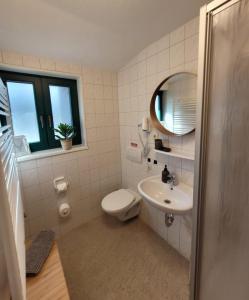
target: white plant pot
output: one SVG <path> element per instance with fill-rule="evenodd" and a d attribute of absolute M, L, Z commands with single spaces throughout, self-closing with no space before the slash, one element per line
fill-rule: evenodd
<path fill-rule="evenodd" d="M 68 139 L 70 140 L 60 140 L 62 147 L 63 150 L 70 150 L 72 147 L 72 139 Z"/>

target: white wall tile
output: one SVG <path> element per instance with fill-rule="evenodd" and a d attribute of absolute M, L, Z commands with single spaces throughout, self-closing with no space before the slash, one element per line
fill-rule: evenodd
<path fill-rule="evenodd" d="M 8 51 L 3 50 L 2 53 L 3 63 L 12 65 L 16 65 L 21 66 L 23 63 L 22 59 L 22 55 L 18 53 L 14 52 Z"/>
<path fill-rule="evenodd" d="M 181 174 L 180 180 L 184 183 L 188 185 L 193 186 L 194 176 L 194 175 L 193 171 L 187 171 L 189 170 L 182 169 Z"/>
<path fill-rule="evenodd" d="M 75 74 L 75 75 L 84 74 L 81 78 L 83 85 L 86 130 L 89 149 L 88 150 L 19 163 L 19 167 L 23 191 L 24 208 L 27 215 L 26 225 L 27 238 L 36 234 L 42 229 L 49 228 L 55 230 L 57 235 L 65 233 L 75 227 L 94 218 L 102 213 L 100 203 L 101 199 L 101 177 L 105 176 L 98 169 L 100 165 L 109 162 L 102 170 L 107 170 L 104 185 L 106 193 L 115 190 L 117 187 L 119 175 L 121 171 L 119 137 L 119 117 L 117 75 L 115 72 L 84 68 L 81 65 L 68 63 L 61 61 L 54 61 L 48 58 L 36 57 L 26 55 L 22 56 L 17 53 L 3 51 L 3 61 L 7 64 L 23 65 L 28 68 L 40 68 L 46 70 Z M 53 178 L 64 176 L 69 183 L 69 188 L 66 194 L 61 196 L 56 193 L 53 186 Z M 68 201 L 72 207 L 72 214 L 68 220 L 61 220 L 58 214 L 58 205 L 63 201 Z M 97 154 L 106 154 L 106 158 L 102 162 Z M 129 85 L 124 90 L 124 98 L 129 94 Z M 138 70 L 132 74 L 134 79 L 138 76 Z M 126 81 L 129 79 L 126 74 Z M 115 166 L 110 164 L 115 162 Z"/>
<path fill-rule="evenodd" d="M 41 195 L 43 199 L 51 198 L 56 196 L 56 192 L 54 187 L 53 182 L 52 180 L 48 180 L 50 181 L 46 181 L 42 183 L 40 183 L 40 187 Z"/>
<path fill-rule="evenodd" d="M 198 55 L 198 35 L 195 35 L 185 40 L 185 62 L 187 62 L 192 61 L 196 59 Z"/>
<path fill-rule="evenodd" d="M 174 73 L 184 71 L 197 72 L 197 48 L 198 40 L 197 36 L 198 28 L 198 21 L 195 19 L 150 45 L 121 70 L 118 75 L 120 140 L 122 172 L 122 186 L 136 190 L 138 182 L 143 178 L 154 175 L 160 174 L 166 163 L 171 172 L 175 172 L 179 180 L 191 186 L 193 185 L 194 163 L 190 161 L 174 158 L 168 158 L 163 155 L 155 155 L 152 150 L 149 157 L 158 161 L 157 165 L 151 164 L 151 169 L 147 171 L 145 162 L 141 165 L 131 162 L 126 159 L 125 150 L 130 141 L 135 141 L 140 144 L 137 132 L 137 124 L 145 115 L 149 115 L 149 107 L 152 95 L 155 89 L 165 78 Z M 142 219 L 156 232 L 183 255 L 189 259 L 191 236 L 191 229 L 187 232 L 183 221 L 183 217 L 177 215 L 172 226 L 168 228 L 164 224 L 164 213 L 143 202 L 141 215 Z M 181 150 L 190 153 L 194 153 L 194 144 L 195 146 L 194 134 L 187 135 L 183 137 L 167 137 L 160 133 L 158 137 L 168 140 L 168 146 L 176 150 Z M 149 139 L 151 148 L 154 148 L 154 141 L 153 134 L 159 134 L 153 127 Z M 101 181 L 102 190 L 105 190 L 108 186 L 108 181 Z M 112 169 L 110 166 L 107 171 L 102 171 L 102 179 L 107 173 L 112 174 Z M 132 75 L 137 65 L 138 76 Z"/>
<path fill-rule="evenodd" d="M 157 48 L 158 52 L 162 51 L 168 48 L 169 48 L 170 44 L 170 37 L 171 36 L 167 35 L 165 36 L 159 40 L 158 40 L 157 44 Z"/>
<path fill-rule="evenodd" d="M 189 72 L 197 74 L 198 64 L 197 58 L 196 60 L 194 60 L 190 62 L 185 63 L 185 67 L 184 68 L 186 72 Z"/>
<path fill-rule="evenodd" d="M 146 75 L 146 61 L 144 60 L 145 61 L 141 61 L 138 65 L 138 78 L 144 78 Z"/>
<path fill-rule="evenodd" d="M 39 183 L 43 183 L 49 181 L 51 182 L 53 180 L 53 176 L 52 167 L 51 165 L 47 165 L 47 166 L 38 167 L 37 170 Z"/>
<path fill-rule="evenodd" d="M 190 160 L 182 160 L 182 170 L 189 171 L 189 172 L 194 173 L 194 161 Z"/>
<path fill-rule="evenodd" d="M 116 82 L 115 78 L 113 83 L 113 79 L 112 72 L 107 71 L 103 71 L 102 74 L 102 78 L 104 86 L 105 85 L 115 85 L 114 83 Z"/>
<path fill-rule="evenodd" d="M 87 114 L 91 114 L 95 113 L 95 101 L 93 99 L 89 99 L 89 100 L 84 101 L 84 105 L 85 113 Z"/>
<path fill-rule="evenodd" d="M 32 161 L 35 162 L 38 168 L 39 167 L 43 167 L 49 165 L 53 164 L 52 163 L 52 159 L 50 157 L 44 158 L 43 158 L 35 160 Z"/>
<path fill-rule="evenodd" d="M 94 70 L 93 75 L 94 79 L 94 83 L 100 85 L 104 84 L 103 83 L 102 72 L 101 70 Z"/>
<path fill-rule="evenodd" d="M 193 35 L 197 34 L 199 30 L 199 17 L 198 17 L 194 19 L 193 19 L 187 23 L 185 25 L 185 38 L 189 38 L 190 37 Z"/>
<path fill-rule="evenodd" d="M 158 51 L 156 42 L 151 44 L 145 49 L 146 53 L 146 56 L 147 58 L 156 54 L 157 52 Z"/>
<path fill-rule="evenodd" d="M 86 128 L 91 128 L 96 127 L 96 115 L 94 114 L 86 114 L 85 119 L 85 124 Z"/>
<path fill-rule="evenodd" d="M 115 87 L 117 87 L 118 83 L 117 73 L 116 72 L 112 72 L 112 85 Z"/>
<path fill-rule="evenodd" d="M 147 75 L 149 76 L 155 74 L 157 70 L 156 66 L 157 68 L 157 65 L 156 56 L 154 55 L 152 56 L 150 56 L 147 60 Z"/>
<path fill-rule="evenodd" d="M 70 69 L 70 73 L 77 74 L 81 74 L 82 72 L 82 68 L 80 64 L 70 64 L 69 69 Z"/>
<path fill-rule="evenodd" d="M 166 49 L 161 52 L 157 54 L 157 63 L 156 61 L 157 67 L 157 73 L 162 72 L 169 69 L 169 65 L 170 59 L 169 49 Z"/>
<path fill-rule="evenodd" d="M 28 227 L 27 232 L 31 235 L 35 234 L 40 230 L 49 226 L 59 234 L 63 234 L 83 222 L 87 222 L 101 213 L 100 202 L 102 196 L 120 185 L 122 172 L 123 187 L 129 187 L 135 190 L 138 181 L 150 174 L 159 174 L 167 161 L 188 184 L 193 183 L 193 170 L 191 164 L 162 159 L 158 165 L 152 167 L 151 171 L 147 172 L 144 164 L 138 166 L 126 160 L 124 150 L 131 139 L 138 140 L 137 127 L 143 116 L 149 114 L 149 105 L 152 94 L 157 85 L 172 72 L 187 69 L 196 69 L 197 62 L 196 47 L 198 27 L 196 19 L 152 44 L 142 51 L 124 68 L 117 74 L 112 72 L 82 67 L 74 64 L 43 58 L 39 58 L 40 69 L 77 74 L 83 74 L 83 92 L 86 103 L 85 114 L 89 150 L 73 155 L 67 154 L 50 159 L 38 160 L 25 164 L 20 165 L 22 183 L 24 190 L 24 201 L 29 215 L 26 221 Z M 177 248 L 183 255 L 187 255 L 189 248 L 189 236 L 186 236 L 186 229 L 182 224 L 181 217 L 177 217 L 172 228 L 167 229 L 164 224 L 164 214 L 148 207 L 142 211 L 142 216 L 146 218 L 149 225 L 173 246 Z M 52 181 L 56 176 L 64 176 L 69 179 L 71 186 L 67 196 L 72 206 L 72 216 L 67 220 L 62 220 L 58 217 L 57 208 L 60 198 L 53 190 Z M 190 136 L 179 141 L 171 139 L 172 146 L 181 147 L 187 151 L 193 151 L 194 136 Z M 10 64 L 23 65 L 23 56 L 16 53 L 3 52 L 3 62 Z M 48 218 L 47 224 L 37 213 L 39 208 L 44 211 Z M 38 59 L 33 60 L 24 59 L 24 64 L 35 67 Z M 122 171 L 120 159 L 120 148 L 122 152 Z M 120 130 L 120 146 L 119 145 L 119 128 Z M 191 39 L 184 41 L 185 37 Z M 195 50 L 191 52 L 192 45 Z M 35 204 L 39 202 L 36 209 Z"/>
<path fill-rule="evenodd" d="M 106 114 L 113 113 L 114 111 L 113 101 L 111 100 L 106 100 L 104 103 L 105 108 L 105 112 Z"/>
<path fill-rule="evenodd" d="M 24 170 L 33 169 L 37 167 L 37 161 L 35 160 L 30 160 L 32 161 L 27 161 L 19 163 L 18 166 L 20 170 Z"/>
<path fill-rule="evenodd" d="M 173 68 L 183 64 L 184 62 L 184 42 L 182 42 L 175 45 L 170 48 L 170 67 Z"/>
<path fill-rule="evenodd" d="M 111 86 L 107 85 L 109 86 L 104 86 L 103 89 L 103 98 L 106 99 L 112 99 L 113 97 L 113 95 L 112 88 L 113 90 L 112 86 Z"/>
<path fill-rule="evenodd" d="M 38 185 L 39 181 L 38 176 L 37 169 L 28 169 L 26 170 L 21 170 L 21 178 L 22 184 L 24 188 L 29 187 L 34 185 Z"/>
<path fill-rule="evenodd" d="M 66 73 L 70 73 L 70 64 L 62 62 L 63 61 L 56 61 L 55 64 L 56 71 Z"/>
<path fill-rule="evenodd" d="M 40 58 L 40 63 L 41 69 L 52 71 L 55 71 L 55 61 L 54 61 L 50 59 L 44 58 Z"/>
<path fill-rule="evenodd" d="M 195 149 L 195 142 L 194 133 L 193 133 L 186 135 L 182 137 L 182 150 L 185 152 L 190 153 L 194 153 Z"/>
<path fill-rule="evenodd" d="M 60 161 L 62 162 L 56 162 L 52 164 L 53 174 L 53 176 L 54 178 L 59 177 L 65 177 L 66 175 L 66 162 L 64 161 Z"/>
<path fill-rule="evenodd" d="M 94 88 L 94 95 L 96 99 L 98 99 L 102 100 L 104 97 L 104 87 L 101 85 L 95 85 Z"/>
<path fill-rule="evenodd" d="M 91 198 L 99 194 L 92 191 L 92 195 L 86 192 L 81 193 L 81 187 L 85 192 L 89 186 L 90 175 L 89 168 L 94 166 L 94 161 L 90 161 L 89 155 L 97 151 L 97 144 L 92 144 L 97 135 L 95 111 L 95 99 L 102 103 L 101 118 L 101 126 L 118 124 L 117 81 L 117 74 L 114 72 L 82 68 L 81 65 L 57 61 L 47 58 L 31 56 L 3 50 L 0 53 L 0 61 L 6 64 L 20 65 L 29 68 L 33 68 L 75 74 L 75 75 L 84 74 L 81 78 L 83 85 L 83 92 L 86 106 L 85 110 L 86 128 L 89 128 L 87 134 L 89 134 L 89 150 L 84 152 L 71 153 L 64 155 L 55 156 L 51 158 L 40 159 L 19 163 L 19 167 L 23 191 L 24 208 L 27 215 L 25 222 L 26 226 L 26 233 L 31 236 L 38 233 L 41 229 L 48 228 L 52 228 L 58 234 L 63 234 L 68 230 L 87 221 L 101 213 L 101 210 L 95 207 L 91 207 L 90 201 L 95 201 Z M 69 182 L 70 186 L 68 194 L 73 204 L 74 215 L 67 221 L 63 223 L 58 216 L 57 207 L 60 201 L 60 197 L 55 192 L 53 186 L 53 179 L 59 176 L 64 176 Z M 86 215 L 77 211 L 75 204 L 80 198 L 82 194 L 88 206 Z M 115 145 L 115 139 L 119 139 L 119 134 L 113 131 L 112 135 L 108 137 L 109 145 Z M 120 148 L 115 146 L 115 157 L 120 157 Z M 104 148 L 109 152 L 111 147 L 106 144 Z M 111 181 L 113 186 L 117 182 L 113 177 Z M 101 133 L 105 137 L 106 131 Z M 100 181 L 94 185 L 100 185 Z M 46 215 L 46 222 L 43 216 Z M 84 215 L 83 219 L 80 214 Z M 78 208 L 82 207 L 78 204 Z"/>
<path fill-rule="evenodd" d="M 38 185 L 34 185 L 27 187 L 23 188 L 24 204 L 25 210 L 27 206 L 32 205 L 32 203 L 36 203 L 36 201 L 40 201 L 42 199 L 42 195 L 41 190 L 39 185 L 37 184 Z"/>
<path fill-rule="evenodd" d="M 183 26 L 179 28 L 170 33 L 170 44 L 171 46 L 176 44 L 184 40 L 184 34 L 185 34 L 184 30 L 184 26 Z"/>
<path fill-rule="evenodd" d="M 87 129 L 87 133 L 88 141 L 91 142 L 96 142 L 97 138 L 97 128 L 89 128 Z"/>
<path fill-rule="evenodd" d="M 33 68 L 40 69 L 40 63 L 39 58 L 34 56 L 28 55 L 23 55 L 23 64 L 25 67 L 29 67 Z"/>

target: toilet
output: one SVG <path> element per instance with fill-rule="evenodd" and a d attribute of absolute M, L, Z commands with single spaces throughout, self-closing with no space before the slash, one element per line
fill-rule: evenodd
<path fill-rule="evenodd" d="M 129 189 L 121 189 L 111 193 L 104 197 L 101 203 L 102 209 L 108 214 L 114 216 L 120 220 L 121 221 L 125 221 L 134 217 L 138 215 L 140 211 L 140 206 L 141 196 L 135 192 Z"/>

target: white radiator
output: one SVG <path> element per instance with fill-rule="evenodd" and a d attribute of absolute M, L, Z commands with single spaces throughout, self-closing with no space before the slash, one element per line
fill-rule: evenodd
<path fill-rule="evenodd" d="M 25 257 L 25 245 L 24 222 L 24 215 L 18 174 L 15 155 L 13 145 L 13 136 L 11 122 L 10 110 L 7 90 L 0 78 L 0 225 L 2 233 L 4 249 L 8 272 L 8 277 L 11 294 L 13 300 L 22 300 L 26 299 Z"/>

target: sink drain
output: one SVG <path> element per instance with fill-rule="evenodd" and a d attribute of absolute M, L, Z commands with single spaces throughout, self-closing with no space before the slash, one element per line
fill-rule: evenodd
<path fill-rule="evenodd" d="M 171 202 L 171 201 L 167 199 L 163 201 L 165 202 L 163 203 L 170 204 Z"/>

